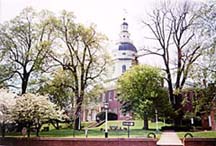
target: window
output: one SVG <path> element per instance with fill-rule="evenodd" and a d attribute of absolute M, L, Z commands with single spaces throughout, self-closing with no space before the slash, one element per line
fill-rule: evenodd
<path fill-rule="evenodd" d="M 112 95 L 112 91 L 109 91 L 108 93 L 109 101 L 112 101 L 112 97 L 113 99 Z"/>
<path fill-rule="evenodd" d="M 105 102 L 108 102 L 109 100 L 109 91 L 106 91 L 105 96 Z"/>
<path fill-rule="evenodd" d="M 122 65 L 122 72 L 123 74 L 126 70 L 126 65 Z"/>
<path fill-rule="evenodd" d="M 102 93 L 102 102 L 106 102 L 106 100 L 105 93 Z"/>
<path fill-rule="evenodd" d="M 114 100 L 117 100 L 118 96 L 117 98 L 116 91 L 114 91 L 113 96 L 114 96 Z"/>

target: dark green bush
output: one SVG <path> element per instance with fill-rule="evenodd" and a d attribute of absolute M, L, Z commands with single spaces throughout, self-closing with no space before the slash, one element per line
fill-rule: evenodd
<path fill-rule="evenodd" d="M 191 131 L 193 128 L 191 126 L 187 125 L 183 125 L 179 126 L 163 126 L 161 129 L 162 131 L 167 130 L 173 130 L 178 132 L 179 131 Z"/>
<path fill-rule="evenodd" d="M 96 116 L 96 121 L 99 122 L 105 120 L 105 112 L 103 111 L 104 112 L 99 112 Z M 117 114 L 112 112 L 108 112 L 108 120 L 118 120 L 118 115 Z"/>

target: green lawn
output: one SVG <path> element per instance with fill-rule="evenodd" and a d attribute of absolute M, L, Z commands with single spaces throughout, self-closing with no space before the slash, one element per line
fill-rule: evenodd
<path fill-rule="evenodd" d="M 40 136 L 53 137 L 85 137 L 85 131 L 83 130 L 77 131 L 72 130 L 74 129 L 66 128 L 68 126 L 64 125 L 60 125 L 64 128 L 59 130 L 54 129 L 50 124 L 50 129 L 52 130 L 45 132 L 40 132 Z M 150 130 L 143 130 L 143 121 L 141 120 L 136 120 L 135 122 L 135 126 L 131 127 L 130 128 L 130 137 L 147 137 L 147 134 L 150 132 L 155 132 L 156 125 L 155 123 L 149 122 L 149 126 Z M 104 136 L 104 134 L 105 124 L 102 125 L 96 128 L 89 128 L 88 131 L 88 137 L 91 138 L 103 138 Z M 128 136 L 127 130 L 111 130 L 113 131 L 109 131 L 109 137 L 116 138 L 123 138 Z M 121 127 L 121 129 L 127 128 L 121 125 L 123 121 L 109 121 L 108 123 L 108 127 L 111 126 L 116 126 Z M 21 134 L 19 133 L 14 133 L 7 135 L 8 136 L 21 136 Z M 165 125 L 161 122 L 159 122 L 158 125 L 159 129 L 160 128 Z M 84 127 L 88 125 L 90 124 L 88 123 L 83 122 Z M 32 136 L 35 136 L 35 133 L 32 133 Z M 159 136 L 160 132 L 159 133 L 158 131 L 157 136 Z M 44 125 L 47 126 L 49 125 Z"/>
<path fill-rule="evenodd" d="M 74 137 L 72 136 L 79 137 L 85 137 L 85 132 L 84 130 L 78 131 L 74 131 L 71 129 L 65 129 L 57 130 L 53 129 L 47 132 L 41 132 L 40 134 L 41 136 L 54 137 Z M 149 126 L 150 130 L 143 130 L 143 121 L 141 120 L 136 120 L 135 122 L 135 126 L 131 127 L 130 128 L 130 137 L 147 137 L 147 134 L 150 132 L 155 132 L 156 124 L 151 122 L 149 122 Z M 88 131 L 88 137 L 91 138 L 103 138 L 104 136 L 104 134 L 105 124 L 102 125 L 96 128 L 89 128 Z M 127 130 L 111 130 L 113 131 L 109 131 L 109 137 L 116 138 L 124 138 L 128 137 L 128 133 Z M 111 126 L 117 126 L 122 128 L 120 129 L 128 128 L 124 126 L 122 126 L 122 122 L 124 121 L 109 121 L 108 123 L 108 127 Z M 161 122 L 159 122 L 158 125 L 159 129 L 160 128 L 165 125 Z M 83 125 L 87 126 L 90 124 L 88 123 L 83 123 Z M 156 134 L 159 135 L 160 133 L 160 132 Z"/>
<path fill-rule="evenodd" d="M 50 131 L 44 132 L 40 132 L 40 136 L 45 137 L 71 137 L 84 138 L 85 136 L 85 130 L 75 131 L 72 129 L 68 128 L 68 125 L 64 124 L 61 125 L 62 129 L 58 130 L 54 129 L 55 128 L 50 125 L 49 124 Z M 156 133 L 158 139 L 160 136 L 161 132 L 156 132 L 156 123 L 150 122 L 149 123 L 149 129 L 151 130 L 143 130 L 143 121 L 141 120 L 136 120 L 135 122 L 135 126 L 131 127 L 130 128 L 130 137 L 147 137 L 148 133 L 152 132 Z M 88 131 L 88 137 L 91 138 L 104 138 L 104 134 L 105 124 L 104 124 L 99 127 L 95 128 L 89 128 Z M 203 131 L 201 132 L 190 132 L 193 136 L 194 137 L 201 137 L 216 138 L 216 131 Z M 127 130 L 115 130 L 117 131 L 111 130 L 113 131 L 109 131 L 109 137 L 114 138 L 126 138 L 128 135 Z M 108 123 L 108 127 L 111 126 L 116 126 L 121 127 L 121 129 L 127 128 L 121 125 L 123 121 L 109 121 Z M 9 133 L 11 134 L 7 134 L 6 136 L 22 136 L 21 133 Z M 183 138 L 186 132 L 177 132 L 178 136 L 181 138 Z M 91 123 L 85 122 L 84 122 L 81 124 L 85 127 L 86 127 Z M 160 122 L 158 124 L 159 130 L 163 125 L 164 127 L 164 123 Z M 35 136 L 35 132 L 34 134 L 33 132 L 31 136 Z M 43 126 L 47 126 L 49 125 L 45 125 Z"/>
<path fill-rule="evenodd" d="M 193 137 L 208 138 L 216 138 L 216 131 L 202 131 L 198 132 L 189 132 L 190 133 L 194 136 Z M 180 138 L 184 138 L 184 136 L 187 132 L 179 132 L 177 133 Z"/>

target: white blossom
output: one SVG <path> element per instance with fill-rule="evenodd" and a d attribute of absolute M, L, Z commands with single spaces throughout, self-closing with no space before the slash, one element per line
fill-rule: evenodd
<path fill-rule="evenodd" d="M 4 124 L 11 122 L 12 120 L 11 114 L 11 110 L 15 104 L 16 102 L 15 97 L 16 95 L 12 93 L 5 89 L 0 89 L 0 123 L 6 123 Z"/>
<path fill-rule="evenodd" d="M 43 122 L 45 122 L 51 119 L 56 119 L 61 120 L 62 118 L 62 113 L 61 111 L 57 109 L 57 107 L 54 103 L 50 102 L 49 98 L 47 96 L 37 95 L 28 93 L 18 97 L 16 101 L 16 107 L 15 105 L 12 111 L 12 115 L 14 119 L 15 120 L 21 122 L 30 122 L 34 124 L 43 124 Z"/>

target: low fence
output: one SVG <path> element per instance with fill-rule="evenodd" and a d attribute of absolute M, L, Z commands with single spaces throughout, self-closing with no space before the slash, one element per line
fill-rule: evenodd
<path fill-rule="evenodd" d="M 216 138 L 187 138 L 183 140 L 184 144 L 184 146 L 216 146 Z"/>
<path fill-rule="evenodd" d="M 156 146 L 157 139 L 147 138 L 109 138 L 105 139 L 99 138 L 100 139 L 92 138 L 28 138 L 0 138 L 0 145 L 11 146 Z"/>
<path fill-rule="evenodd" d="M 0 138 L 0 146 L 156 146 L 157 139 L 147 138 L 106 138 L 108 139 L 100 138 L 51 138 L 43 138 L 37 137 L 39 138 Z M 216 138 L 187 138 L 183 140 L 184 146 L 216 146 Z"/>

